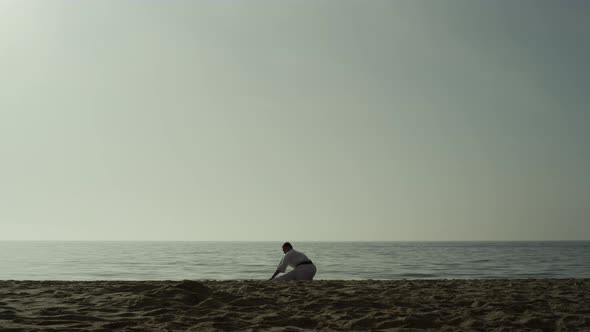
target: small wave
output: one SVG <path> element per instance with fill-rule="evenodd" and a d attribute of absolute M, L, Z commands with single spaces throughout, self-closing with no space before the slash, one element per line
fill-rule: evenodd
<path fill-rule="evenodd" d="M 473 260 L 466 262 L 469 263 L 485 263 L 493 261 L 489 259 L 479 259 L 477 260 Z"/>
<path fill-rule="evenodd" d="M 405 274 L 400 274 L 399 277 L 406 278 L 432 278 L 439 277 L 441 276 L 437 274 L 425 273 L 403 273 Z"/>

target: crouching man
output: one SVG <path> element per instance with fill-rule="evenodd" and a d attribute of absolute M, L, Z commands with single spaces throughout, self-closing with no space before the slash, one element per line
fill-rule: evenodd
<path fill-rule="evenodd" d="M 282 245 L 282 249 L 285 254 L 273 275 L 269 280 L 312 280 L 318 270 L 310 259 L 303 253 L 295 250 L 289 242 L 287 242 Z M 289 265 L 294 269 L 287 273 L 284 272 Z M 277 277 L 279 273 L 286 273 L 282 275 Z"/>

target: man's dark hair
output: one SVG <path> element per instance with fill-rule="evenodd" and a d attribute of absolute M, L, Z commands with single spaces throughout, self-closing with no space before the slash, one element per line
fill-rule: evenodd
<path fill-rule="evenodd" d="M 293 248 L 293 247 L 289 242 L 285 242 L 282 246 L 282 247 Z"/>

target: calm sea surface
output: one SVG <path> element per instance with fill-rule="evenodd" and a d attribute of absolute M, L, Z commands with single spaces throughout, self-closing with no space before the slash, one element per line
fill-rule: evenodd
<path fill-rule="evenodd" d="M 24 242 L 6 241 L 0 243 L 0 279 L 71 280 L 113 279 L 122 280 L 188 279 L 268 279 L 283 255 L 280 242 Z M 590 241 L 578 242 L 306 242 L 294 243 L 296 249 L 305 252 L 318 267 L 317 279 L 422 279 L 445 278 L 590 278 Z"/>

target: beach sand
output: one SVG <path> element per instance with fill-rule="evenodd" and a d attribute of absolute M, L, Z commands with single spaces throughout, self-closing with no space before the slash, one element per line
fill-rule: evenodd
<path fill-rule="evenodd" d="M 590 279 L 544 280 L 410 280 L 388 281 L 318 281 L 277 282 L 253 281 L 0 281 L 0 331 L 142 331 L 275 330 L 280 331 L 327 330 L 440 331 L 471 330 L 488 331 L 590 331 Z"/>

